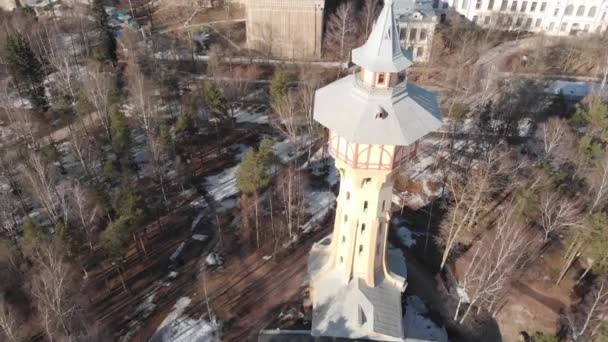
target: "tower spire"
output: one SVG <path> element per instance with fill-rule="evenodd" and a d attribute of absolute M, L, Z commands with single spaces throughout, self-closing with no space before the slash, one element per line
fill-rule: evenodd
<path fill-rule="evenodd" d="M 385 0 L 384 6 L 378 18 L 366 43 L 352 51 L 352 62 L 367 70 L 374 72 L 399 72 L 405 69 L 413 63 L 403 52 L 400 45 L 399 29 L 394 14 L 392 0 Z"/>

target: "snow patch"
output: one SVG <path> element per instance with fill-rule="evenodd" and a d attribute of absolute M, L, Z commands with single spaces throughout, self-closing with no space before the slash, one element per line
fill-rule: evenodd
<path fill-rule="evenodd" d="M 399 240 L 402 245 L 409 248 L 413 247 L 416 243 L 416 240 L 413 233 L 412 232 L 409 228 L 405 226 L 400 226 L 397 231 L 397 235 Z"/>
<path fill-rule="evenodd" d="M 406 298 L 406 303 L 404 321 L 405 337 L 408 339 L 415 339 L 428 341 L 447 342 L 448 338 L 445 328 L 438 325 L 428 317 L 429 313 L 427 308 L 423 301 L 418 296 L 410 296 Z"/>

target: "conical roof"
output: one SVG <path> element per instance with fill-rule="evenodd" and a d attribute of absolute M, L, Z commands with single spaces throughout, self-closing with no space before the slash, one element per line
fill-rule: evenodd
<path fill-rule="evenodd" d="M 385 0 L 385 4 L 378 18 L 366 43 L 352 51 L 352 62 L 367 70 L 374 72 L 400 72 L 412 64 L 412 61 L 405 55 L 400 46 L 399 31 L 393 11 L 393 0 Z"/>

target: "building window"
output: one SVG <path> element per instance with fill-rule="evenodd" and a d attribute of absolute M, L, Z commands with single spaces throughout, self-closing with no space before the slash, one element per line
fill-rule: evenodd
<path fill-rule="evenodd" d="M 344 257 L 340 256 L 340 261 L 341 265 L 343 262 L 343 258 Z"/>
<path fill-rule="evenodd" d="M 527 7 L 527 3 L 528 3 L 527 1 L 523 1 L 522 4 L 520 11 L 521 12 L 525 12 Z"/>
<path fill-rule="evenodd" d="M 475 9 L 479 9 L 481 8 L 482 2 L 481 0 L 477 0 L 476 3 Z"/>
<path fill-rule="evenodd" d="M 383 200 L 382 205 L 382 211 L 385 211 L 385 202 L 387 201 Z"/>
<path fill-rule="evenodd" d="M 595 7 L 591 7 L 588 13 L 588 17 L 593 17 L 591 18 L 595 17 L 597 11 L 597 7 L 593 6 Z"/>
<path fill-rule="evenodd" d="M 532 24 L 532 18 L 527 18 L 526 22 L 524 27 L 526 28 L 524 29 L 530 29 Z"/>
<path fill-rule="evenodd" d="M 501 6 L 500 10 L 502 11 L 506 11 L 508 4 L 508 0 L 503 0 L 501 4 Z"/>
<path fill-rule="evenodd" d="M 380 256 L 380 243 L 377 243 L 376 248 L 376 255 L 379 256 Z"/>
<path fill-rule="evenodd" d="M 418 47 L 416 53 L 416 57 L 422 58 L 424 54 L 424 48 L 422 47 Z"/>
<path fill-rule="evenodd" d="M 531 6 L 530 11 L 533 12 L 535 11 L 537 6 L 537 2 L 532 2 Z"/>
<path fill-rule="evenodd" d="M 383 73 L 378 73 L 377 82 L 378 85 L 384 85 L 385 81 L 385 74 Z"/>
<path fill-rule="evenodd" d="M 542 19 L 540 18 L 538 18 L 535 23 L 535 27 L 537 27 L 537 28 L 541 27 L 542 21 Z"/>
<path fill-rule="evenodd" d="M 367 319 L 365 314 L 361 306 L 358 306 L 358 317 L 359 325 L 362 326 L 367 322 Z"/>
<path fill-rule="evenodd" d="M 367 226 L 363 223 L 362 225 L 361 223 L 361 233 L 363 233 L 365 231 L 366 227 Z"/>
<path fill-rule="evenodd" d="M 379 224 L 378 233 L 378 237 L 381 237 L 383 232 L 383 224 L 381 223 Z"/>
<path fill-rule="evenodd" d="M 433 0 L 433 4 L 432 7 L 436 9 L 437 8 L 439 7 L 439 0 Z"/>
<path fill-rule="evenodd" d="M 590 29 L 590 25 L 589 24 L 585 24 L 584 28 L 584 32 L 588 33 Z"/>
<path fill-rule="evenodd" d="M 605 12 L 602 14 L 602 18 L 600 19 L 605 20 L 607 16 L 607 12 Z"/>
<path fill-rule="evenodd" d="M 574 6 L 572 5 L 568 5 L 565 10 L 564 15 L 568 16 L 573 14 L 574 8 Z"/>
<path fill-rule="evenodd" d="M 547 2 L 542 2 L 541 5 L 540 11 L 543 12 L 546 10 Z"/>
<path fill-rule="evenodd" d="M 493 9 L 494 5 L 494 0 L 490 0 L 488 3 L 487 9 L 491 11 Z"/>
<path fill-rule="evenodd" d="M 512 26 L 513 22 L 513 18 L 509 16 L 508 18 L 507 16 L 506 27 L 509 28 Z"/>
<path fill-rule="evenodd" d="M 403 40 L 404 39 L 407 37 L 407 29 L 405 28 L 401 28 L 400 31 L 400 36 Z"/>
<path fill-rule="evenodd" d="M 548 28 L 549 31 L 553 31 L 554 27 L 555 27 L 555 23 L 553 22 L 551 22 Z"/>
<path fill-rule="evenodd" d="M 350 192 L 346 192 L 346 200 L 349 200 L 350 198 Z"/>
<path fill-rule="evenodd" d="M 449 5 L 448 2 L 443 2 L 442 5 L 442 9 L 447 9 Z"/>
<path fill-rule="evenodd" d="M 462 5 L 461 9 L 462 8 L 463 9 L 467 9 L 468 7 L 468 0 L 463 0 Z"/>
<path fill-rule="evenodd" d="M 361 185 L 362 188 L 366 185 L 370 183 L 371 183 L 371 178 L 364 178 Z"/>
<path fill-rule="evenodd" d="M 582 5 L 578 7 L 577 11 L 576 16 L 583 16 L 585 12 L 585 8 L 586 9 L 584 5 Z"/>
<path fill-rule="evenodd" d="M 417 33 L 417 29 L 416 28 L 412 28 L 411 30 L 410 28 L 409 41 L 411 42 L 416 40 Z"/>
<path fill-rule="evenodd" d="M 363 209 L 365 212 L 368 208 L 368 201 L 364 201 Z"/>
<path fill-rule="evenodd" d="M 559 8 L 556 8 L 554 11 L 554 17 L 558 17 L 559 13 Z"/>
<path fill-rule="evenodd" d="M 560 29 L 561 32 L 566 31 L 567 27 L 567 23 L 562 23 Z"/>
<path fill-rule="evenodd" d="M 515 25 L 515 27 L 519 27 L 521 26 L 523 22 L 523 18 L 519 17 L 521 18 L 517 18 Z"/>
<path fill-rule="evenodd" d="M 421 29 L 420 31 L 420 35 L 419 39 L 421 40 L 425 40 L 427 37 L 427 30 L 425 29 Z"/>
<path fill-rule="evenodd" d="M 363 251 L 363 245 L 359 245 L 359 250 L 358 251 L 359 255 L 361 255 Z"/>
<path fill-rule="evenodd" d="M 342 236 L 342 243 L 345 244 L 346 240 L 345 236 L 343 234 Z"/>
<path fill-rule="evenodd" d="M 344 215 L 344 222 L 348 222 L 348 216 L 346 215 Z"/>
<path fill-rule="evenodd" d="M 596 34 L 600 34 L 602 29 L 602 26 L 601 25 L 597 27 L 595 31 Z"/>
<path fill-rule="evenodd" d="M 513 12 L 517 10 L 518 3 L 517 1 L 513 1 L 512 5 L 511 6 L 511 11 L 513 11 Z"/>
<path fill-rule="evenodd" d="M 489 25 L 490 23 L 491 16 L 485 16 L 484 19 L 484 23 L 485 25 Z"/>
<path fill-rule="evenodd" d="M 477 24 L 479 18 L 476 14 L 474 17 L 473 15 L 472 22 L 475 24 Z"/>

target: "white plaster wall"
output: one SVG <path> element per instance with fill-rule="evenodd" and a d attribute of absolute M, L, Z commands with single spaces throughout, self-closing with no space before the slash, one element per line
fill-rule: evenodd
<path fill-rule="evenodd" d="M 608 27 L 608 0 L 529 0 L 525 1 L 519 0 L 506 0 L 506 9 L 502 11 L 503 5 L 503 0 L 449 0 L 450 8 L 465 16 L 468 20 L 475 21 L 482 26 L 491 26 L 498 27 L 498 17 L 511 18 L 512 25 L 503 28 L 510 30 L 524 30 L 534 32 L 543 32 L 549 35 L 568 35 L 576 32 L 583 33 L 604 33 Z M 564 14 L 570 5 L 573 9 L 572 14 Z M 581 6 L 585 6 L 582 15 L 578 15 L 578 10 Z M 595 13 L 590 13 L 591 7 L 595 7 Z M 529 19 L 530 24 L 529 28 L 524 27 Z M 545 10 L 541 9 L 545 3 Z M 517 25 L 519 20 L 522 25 Z M 438 9 L 438 11 L 448 11 Z"/>

